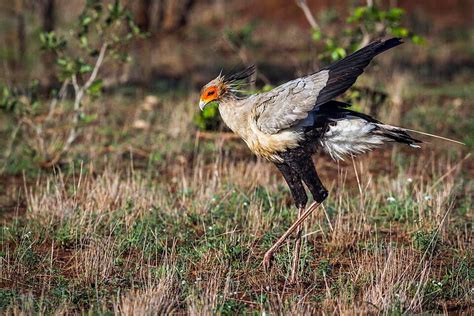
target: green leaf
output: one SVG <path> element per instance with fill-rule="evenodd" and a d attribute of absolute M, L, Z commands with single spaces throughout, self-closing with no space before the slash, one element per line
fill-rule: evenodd
<path fill-rule="evenodd" d="M 98 79 L 94 81 L 88 89 L 87 92 L 90 95 L 94 96 L 98 96 L 101 94 L 103 85 L 103 81 L 100 79 Z"/>
<path fill-rule="evenodd" d="M 315 41 L 319 41 L 321 39 L 322 35 L 322 33 L 320 29 L 314 29 L 312 33 L 312 39 Z"/>
<path fill-rule="evenodd" d="M 346 20 L 350 23 L 356 22 L 362 19 L 366 13 L 367 11 L 367 7 L 365 6 L 360 6 L 355 8 L 353 14 Z"/>
<path fill-rule="evenodd" d="M 42 49 L 53 50 L 60 50 L 66 47 L 67 43 L 65 39 L 56 35 L 55 32 L 44 32 L 39 34 Z"/>
<path fill-rule="evenodd" d="M 400 20 L 401 18 L 405 13 L 405 11 L 401 8 L 396 7 L 391 9 L 387 12 L 387 18 L 391 19 L 392 20 Z"/>
<path fill-rule="evenodd" d="M 47 35 L 43 32 L 39 34 L 41 44 L 44 45 L 46 45 L 47 40 L 46 36 Z"/>
<path fill-rule="evenodd" d="M 202 116 L 206 119 L 215 118 L 213 117 L 217 116 L 217 109 L 218 109 L 215 102 L 211 102 L 213 103 L 209 104 L 204 108 L 202 112 Z"/>
<path fill-rule="evenodd" d="M 86 26 L 90 24 L 92 20 L 93 19 L 89 16 L 84 16 L 81 22 L 81 23 L 82 26 Z"/>
<path fill-rule="evenodd" d="M 337 54 L 341 57 L 339 58 L 344 58 L 347 54 L 346 55 L 346 50 L 344 48 L 340 47 L 339 46 L 336 50 Z"/>
<path fill-rule="evenodd" d="M 193 120 L 197 127 L 201 130 L 215 130 L 219 127 L 218 102 L 212 102 L 209 104 L 207 104 L 205 108 L 194 116 Z"/>
<path fill-rule="evenodd" d="M 403 27 L 394 27 L 396 28 L 392 28 L 391 33 L 393 36 L 402 37 L 407 37 L 409 34 L 409 30 Z"/>
<path fill-rule="evenodd" d="M 68 60 L 64 58 L 61 58 L 61 57 L 56 60 L 58 61 L 56 61 L 59 66 L 63 66 L 64 67 L 68 64 Z"/>
<path fill-rule="evenodd" d="M 418 45 L 422 45 L 426 42 L 424 38 L 418 35 L 413 35 L 411 38 L 411 39 L 413 43 Z"/>
<path fill-rule="evenodd" d="M 96 113 L 90 114 L 88 115 L 84 113 L 81 113 L 80 116 L 79 115 L 81 121 L 87 124 L 88 124 L 96 120 L 98 116 Z"/>
<path fill-rule="evenodd" d="M 344 48 L 340 47 L 336 47 L 331 53 L 331 57 L 333 61 L 336 61 L 340 59 L 345 57 L 346 56 L 346 52 Z"/>
<path fill-rule="evenodd" d="M 135 34 L 140 34 L 140 30 L 138 26 L 134 25 L 132 27 L 132 32 Z"/>
<path fill-rule="evenodd" d="M 88 38 L 85 36 L 81 36 L 80 39 L 80 45 L 85 48 L 89 47 L 88 46 Z"/>
<path fill-rule="evenodd" d="M 87 64 L 81 64 L 79 68 L 79 71 L 81 74 L 86 73 L 92 72 L 93 68 L 91 65 Z"/>

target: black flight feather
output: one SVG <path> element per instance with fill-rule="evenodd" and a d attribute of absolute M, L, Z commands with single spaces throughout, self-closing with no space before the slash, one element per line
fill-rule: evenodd
<path fill-rule="evenodd" d="M 357 79 L 358 76 L 362 74 L 365 68 L 375 56 L 387 50 L 403 43 L 400 38 L 392 38 L 384 41 L 378 40 L 373 42 L 344 58 L 320 70 L 329 70 L 329 77 L 325 87 L 320 91 L 315 105 L 320 105 L 327 102 L 343 93 L 353 85 Z"/>

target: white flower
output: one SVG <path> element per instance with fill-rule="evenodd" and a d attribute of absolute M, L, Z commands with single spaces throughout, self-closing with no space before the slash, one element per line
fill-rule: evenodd
<path fill-rule="evenodd" d="M 425 201 L 429 201 L 432 200 L 432 196 L 430 195 L 425 195 L 424 198 Z"/>
<path fill-rule="evenodd" d="M 413 181 L 413 179 L 412 178 L 408 178 L 407 181 L 408 183 L 412 183 Z"/>
<path fill-rule="evenodd" d="M 396 202 L 396 199 L 393 197 L 391 196 L 387 198 L 387 200 L 386 198 L 387 202 L 392 203 Z"/>

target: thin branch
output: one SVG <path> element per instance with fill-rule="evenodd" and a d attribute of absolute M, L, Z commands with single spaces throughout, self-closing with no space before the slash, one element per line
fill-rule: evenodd
<path fill-rule="evenodd" d="M 306 0 L 295 0 L 297 5 L 297 6 L 301 8 L 307 20 L 311 26 L 314 30 L 320 30 L 320 27 L 310 9 L 308 5 L 307 4 Z"/>
<path fill-rule="evenodd" d="M 101 48 L 99 54 L 98 58 L 95 65 L 90 77 L 89 78 L 82 88 L 84 90 L 88 89 L 94 81 L 96 78 L 100 67 L 103 62 L 107 48 L 107 43 L 104 43 Z"/>
<path fill-rule="evenodd" d="M 75 91 L 74 110 L 74 114 L 71 127 L 67 138 L 64 144 L 59 152 L 49 161 L 44 164 L 45 167 L 49 167 L 57 163 L 62 156 L 64 154 L 69 151 L 72 144 L 76 139 L 78 135 L 78 131 L 77 128 L 79 124 L 80 117 L 82 113 L 81 108 L 81 103 L 88 88 L 92 85 L 96 78 L 98 74 L 100 68 L 104 61 L 105 55 L 107 48 L 107 43 L 104 43 L 101 47 L 99 54 L 92 72 L 90 76 L 86 82 L 81 86 L 78 84 L 76 75 L 75 74 L 71 76 L 72 83 Z"/>
<path fill-rule="evenodd" d="M 370 43 L 371 39 L 371 37 L 366 27 L 362 24 L 361 27 L 361 31 L 363 35 L 363 37 L 359 45 L 359 49 L 363 47 L 364 47 Z"/>
<path fill-rule="evenodd" d="M 73 87 L 74 87 L 75 92 L 76 96 L 79 90 L 80 90 L 79 86 L 77 82 L 77 77 L 74 73 L 71 77 Z"/>
<path fill-rule="evenodd" d="M 54 111 L 56 107 L 58 102 L 63 100 L 66 94 L 67 90 L 67 86 L 69 85 L 70 81 L 71 80 L 67 79 L 62 83 L 62 85 L 58 93 L 58 95 L 53 98 L 50 103 L 49 108 L 48 114 L 45 120 L 45 121 L 49 121 L 52 117 Z"/>

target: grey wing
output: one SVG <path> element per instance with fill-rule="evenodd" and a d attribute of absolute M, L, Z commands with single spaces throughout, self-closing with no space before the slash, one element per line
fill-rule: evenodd
<path fill-rule="evenodd" d="M 292 127 L 303 126 L 311 126 L 319 106 L 329 101 L 333 98 L 345 92 L 349 87 L 353 85 L 359 75 L 363 73 L 364 69 L 375 56 L 393 47 L 400 45 L 403 42 L 398 38 L 394 38 L 382 41 L 377 40 L 339 61 L 314 74 L 293 80 L 278 87 L 269 92 L 256 96 L 257 99 L 254 116 L 258 128 L 264 133 L 273 134 L 277 133 L 281 130 Z"/>
<path fill-rule="evenodd" d="M 257 104 L 254 110 L 254 117 L 257 127 L 263 132 L 269 134 L 273 134 L 277 133 L 281 130 L 300 125 L 307 119 L 310 111 L 314 109 L 320 91 L 325 87 L 329 77 L 329 70 L 324 70 L 311 75 L 293 80 L 279 86 L 268 92 L 256 95 L 255 103 Z"/>

